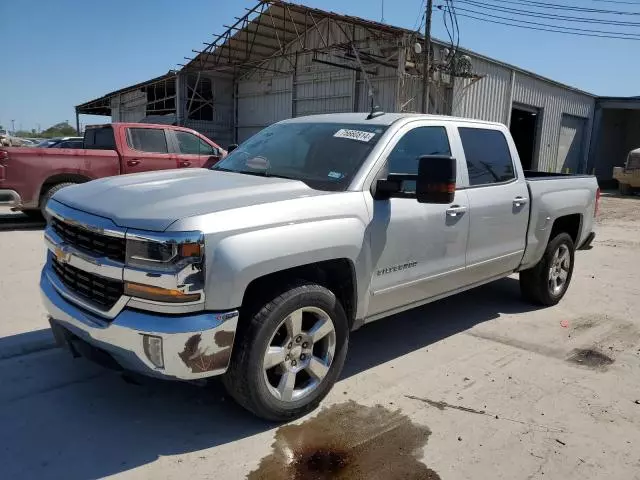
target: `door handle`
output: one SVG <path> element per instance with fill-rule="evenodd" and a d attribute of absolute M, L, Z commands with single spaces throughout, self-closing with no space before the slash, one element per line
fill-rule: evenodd
<path fill-rule="evenodd" d="M 466 212 L 467 208 L 468 207 L 462 206 L 454 205 L 452 206 L 446 210 L 446 214 L 451 217 L 457 217 L 462 215 Z"/>
<path fill-rule="evenodd" d="M 191 164 L 191 162 L 189 161 L 180 161 L 179 163 L 179 167 L 189 167 Z"/>
<path fill-rule="evenodd" d="M 528 201 L 528 199 L 524 197 L 518 196 L 519 197 L 515 197 L 513 201 L 513 205 L 516 207 L 520 207 L 526 205 Z"/>
<path fill-rule="evenodd" d="M 132 159 L 127 161 L 127 165 L 132 167 L 137 165 L 140 164 L 140 161 L 136 159 Z"/>

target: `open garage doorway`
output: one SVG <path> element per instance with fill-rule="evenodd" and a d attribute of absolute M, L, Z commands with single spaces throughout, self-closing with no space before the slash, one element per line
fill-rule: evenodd
<path fill-rule="evenodd" d="M 524 170 L 533 170 L 535 166 L 534 162 L 535 154 L 535 150 L 537 142 L 538 124 L 540 116 L 540 112 L 537 108 L 519 105 L 514 105 L 511 112 L 510 131 L 513 137 Z"/>

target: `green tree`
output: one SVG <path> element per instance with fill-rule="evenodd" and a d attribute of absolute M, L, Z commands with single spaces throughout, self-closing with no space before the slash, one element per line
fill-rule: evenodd
<path fill-rule="evenodd" d="M 49 138 L 65 136 L 76 136 L 76 129 L 67 122 L 61 122 L 52 126 L 41 132 L 39 136 L 45 138 Z"/>

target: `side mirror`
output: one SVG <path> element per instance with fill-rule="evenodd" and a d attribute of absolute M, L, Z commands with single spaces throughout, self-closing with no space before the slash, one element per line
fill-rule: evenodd
<path fill-rule="evenodd" d="M 449 156 L 435 155 L 427 155 L 419 157 L 419 166 L 416 187 L 416 198 L 419 203 L 444 204 L 452 203 L 454 199 L 456 187 L 456 162 L 455 158 Z"/>
<path fill-rule="evenodd" d="M 238 148 L 238 144 L 230 144 L 227 149 L 227 152 L 230 153 L 234 150 Z"/>

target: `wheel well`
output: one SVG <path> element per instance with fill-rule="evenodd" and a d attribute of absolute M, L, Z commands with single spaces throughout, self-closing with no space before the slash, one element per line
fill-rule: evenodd
<path fill-rule="evenodd" d="M 90 181 L 91 179 L 85 176 L 78 174 L 74 174 L 66 173 L 64 174 L 60 174 L 49 177 L 43 184 L 40 190 L 40 196 L 44 195 L 52 186 L 62 183 L 70 182 L 75 183 L 84 183 Z"/>
<path fill-rule="evenodd" d="M 554 222 L 550 236 L 550 240 L 560 233 L 568 233 L 572 238 L 577 248 L 578 237 L 580 229 L 582 218 L 580 214 L 572 214 L 557 218 Z"/>
<path fill-rule="evenodd" d="M 254 280 L 248 285 L 243 297 L 243 308 L 257 301 L 261 304 L 267 301 L 266 296 L 273 293 L 276 289 L 284 286 L 293 281 L 303 280 L 319 284 L 332 291 L 341 303 L 349 320 L 351 326 L 355 318 L 357 302 L 356 297 L 356 290 L 355 269 L 351 261 L 347 259 L 336 259 L 296 267 L 272 273 Z"/>

